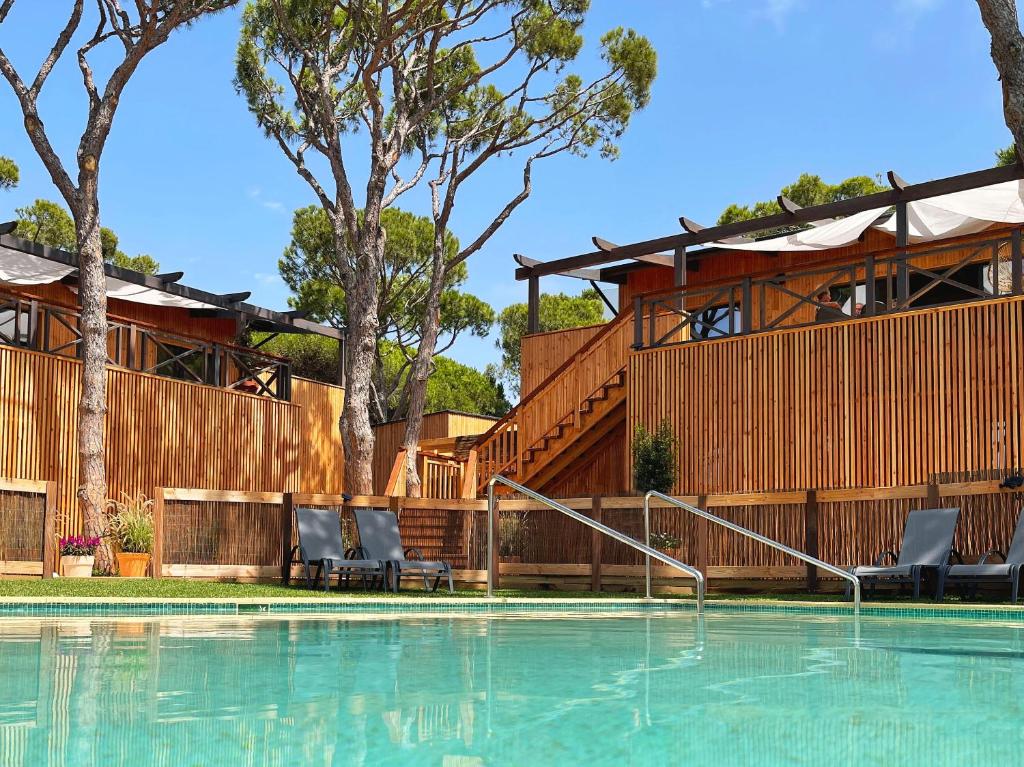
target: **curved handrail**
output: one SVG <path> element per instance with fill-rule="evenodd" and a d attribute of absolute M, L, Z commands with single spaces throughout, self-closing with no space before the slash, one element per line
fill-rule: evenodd
<path fill-rule="evenodd" d="M 629 536 L 592 519 L 501 475 L 495 475 L 488 481 L 488 523 L 487 546 L 487 597 L 493 597 L 494 533 L 494 522 L 495 502 L 494 485 L 499 482 L 532 499 L 647 555 L 648 559 L 652 557 L 693 577 L 697 584 L 697 615 L 703 615 L 705 590 L 705 579 L 700 571 L 635 540 Z M 651 599 L 651 590 L 650 567 L 647 568 L 646 597 Z"/>
<path fill-rule="evenodd" d="M 645 533 L 649 545 L 649 527 L 650 498 L 655 497 L 663 501 L 767 545 L 853 583 L 854 601 L 854 614 L 859 617 L 861 600 L 860 582 L 856 575 L 792 548 L 703 510 L 660 492 L 651 490 L 645 494 L 644 501 Z"/>

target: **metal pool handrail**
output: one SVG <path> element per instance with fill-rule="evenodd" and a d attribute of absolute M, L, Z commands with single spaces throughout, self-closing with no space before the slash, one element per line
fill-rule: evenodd
<path fill-rule="evenodd" d="M 648 544 L 644 544 L 621 532 L 613 529 L 509 479 L 501 475 L 495 475 L 488 482 L 487 588 L 487 597 L 493 597 L 494 531 L 494 515 L 496 506 L 494 491 L 494 485 L 499 482 L 554 510 L 558 511 L 575 520 L 647 555 L 694 578 L 697 584 L 697 614 L 702 615 L 704 610 L 705 580 L 702 572 L 652 548 Z M 646 597 L 651 598 L 651 573 L 648 565 L 646 576 Z"/>
<path fill-rule="evenodd" d="M 851 582 L 853 586 L 854 600 L 854 614 L 858 617 L 860 613 L 861 597 L 860 582 L 856 576 L 849 572 L 747 529 L 734 523 L 672 497 L 656 491 L 648 491 L 644 498 L 644 519 L 646 540 L 649 545 L 650 527 L 649 521 L 650 509 L 650 499 L 654 497 L 747 537 L 751 538 Z M 647 566 L 649 578 L 650 564 L 648 560 Z"/>

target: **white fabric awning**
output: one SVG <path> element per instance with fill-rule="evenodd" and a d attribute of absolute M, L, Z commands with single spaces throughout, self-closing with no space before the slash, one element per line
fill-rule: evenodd
<path fill-rule="evenodd" d="M 166 292 L 109 277 L 106 280 L 108 297 L 151 305 L 196 309 L 217 309 L 221 307 L 196 300 L 183 297 Z"/>
<path fill-rule="evenodd" d="M 1024 223 L 1024 182 L 1012 181 L 911 202 L 907 206 L 908 232 L 910 243 L 923 242 L 979 232 L 996 223 Z M 895 214 L 877 228 L 892 234 L 896 233 L 896 219 Z"/>
<path fill-rule="evenodd" d="M 0 246 L 0 281 L 8 283 L 21 285 L 48 284 L 59 280 L 75 271 L 75 267 L 70 266 L 4 246 Z"/>
<path fill-rule="evenodd" d="M 886 208 L 878 208 L 869 210 L 804 230 L 783 236 L 753 242 L 741 243 L 722 241 L 711 243 L 714 247 L 739 250 L 776 252 L 781 251 L 810 251 L 825 250 L 843 246 L 855 242 L 866 229 L 881 215 L 885 212 Z"/>

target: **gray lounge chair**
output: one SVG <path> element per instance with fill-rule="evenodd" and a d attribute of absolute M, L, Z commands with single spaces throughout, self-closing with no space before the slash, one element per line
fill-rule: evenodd
<path fill-rule="evenodd" d="M 1016 604 L 1018 599 L 1020 575 L 1024 564 L 1024 512 L 1018 516 L 1016 528 L 1009 548 L 1005 554 L 997 548 L 984 553 L 975 565 L 955 564 L 943 568 L 940 577 L 938 597 L 941 601 L 946 583 L 954 583 L 963 588 L 965 598 L 969 588 L 972 596 L 976 593 L 978 585 L 983 582 L 1009 582 L 1011 586 L 1011 602 Z M 988 558 L 997 554 L 1003 559 L 1002 563 L 988 563 Z"/>
<path fill-rule="evenodd" d="M 391 569 L 393 591 L 399 592 L 401 576 L 408 574 L 422 576 L 425 590 L 436 591 L 443 577 L 447 578 L 450 592 L 454 592 L 452 573 L 450 565 L 442 561 L 424 561 L 420 552 L 416 548 L 403 549 L 397 519 L 394 513 L 386 510 L 372 509 L 358 509 L 354 510 L 360 541 L 360 547 L 366 556 L 385 561 Z M 429 581 L 430 577 L 435 578 L 432 588 Z"/>
<path fill-rule="evenodd" d="M 902 544 L 898 555 L 891 551 L 883 551 L 872 566 L 858 566 L 851 570 L 868 588 L 872 594 L 878 582 L 903 583 L 912 583 L 914 599 L 919 598 L 922 578 L 926 571 L 935 570 L 937 584 L 944 569 L 948 564 L 960 508 L 954 508 L 911 511 L 908 516 L 903 533 Z M 895 561 L 895 565 L 883 565 L 887 556 Z M 851 589 L 848 584 L 846 591 L 848 599 Z"/>
<path fill-rule="evenodd" d="M 338 573 L 340 586 L 343 577 L 347 586 L 352 576 L 361 576 L 364 588 L 368 587 L 368 577 L 374 586 L 378 577 L 383 585 L 386 574 L 386 564 L 378 559 L 353 559 L 358 550 L 345 551 L 338 514 L 332 511 L 307 508 L 296 508 L 299 544 L 291 550 L 290 564 L 301 562 L 304 567 L 307 587 L 313 588 L 314 580 L 311 574 L 311 565 L 317 565 L 316 582 L 322 581 L 323 590 L 329 590 L 331 574 Z"/>

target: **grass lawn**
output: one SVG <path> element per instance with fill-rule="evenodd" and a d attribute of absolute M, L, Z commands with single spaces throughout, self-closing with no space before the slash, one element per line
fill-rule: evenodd
<path fill-rule="evenodd" d="M 66 598 L 83 597 L 204 599 L 219 598 L 313 598 L 331 599 L 340 598 L 393 598 L 398 595 L 380 591 L 365 591 L 360 588 L 325 592 L 292 585 L 219 582 L 177 578 L 160 580 L 108 578 L 58 578 L 45 580 L 29 579 L 0 579 L 0 597 L 43 597 Z M 606 591 L 602 592 L 503 589 L 496 592 L 496 596 L 514 598 L 639 598 L 639 593 Z M 795 591 L 790 593 L 770 592 L 762 594 L 708 593 L 708 599 L 739 600 L 772 600 L 836 602 L 843 598 L 839 593 L 812 593 Z M 420 589 L 402 589 L 400 596 L 426 598 L 484 598 L 484 590 L 457 590 L 453 595 L 443 588 L 433 595 Z M 877 600 L 911 602 L 911 598 L 885 595 Z M 668 598 L 693 599 L 693 595 L 663 595 Z M 920 599 L 920 603 L 931 603 L 930 599 Z"/>

